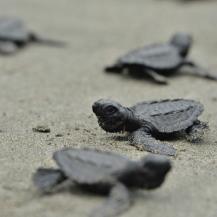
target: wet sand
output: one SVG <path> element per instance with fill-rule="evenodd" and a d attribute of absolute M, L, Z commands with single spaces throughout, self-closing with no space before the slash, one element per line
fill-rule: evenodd
<path fill-rule="evenodd" d="M 107 134 L 100 129 L 91 110 L 92 103 L 99 98 L 111 98 L 119 101 L 125 105 L 132 105 L 138 101 L 168 98 L 188 98 L 201 101 L 206 108 L 200 120 L 209 122 L 210 130 L 201 144 L 193 145 L 184 140 L 170 141 L 179 152 L 177 158 L 172 160 L 174 166 L 162 188 L 152 192 L 140 191 L 137 196 L 135 206 L 122 216 L 177 217 L 215 217 L 217 212 L 217 169 L 217 114 L 216 105 L 217 83 L 193 77 L 181 75 L 170 79 L 170 86 L 157 86 L 147 81 L 103 73 L 103 67 L 111 63 L 119 56 L 129 50 L 156 41 L 166 41 L 175 31 L 188 31 L 194 35 L 195 41 L 191 54 L 192 58 L 216 71 L 217 65 L 217 31 L 215 27 L 217 1 L 200 1 L 188 4 L 177 3 L 177 1 L 143 0 L 132 1 L 128 0 L 111 1 L 97 0 L 88 1 L 64 0 L 22 0 L 18 1 L 12 0 L 0 1 L 1 14 L 22 17 L 32 29 L 44 36 L 65 41 L 69 44 L 64 48 L 56 48 L 33 45 L 11 57 L 6 58 L 0 57 L 0 88 L 0 131 L 0 217 L 17 217 L 30 216 L 34 217 L 85 216 L 96 206 L 102 202 L 103 198 L 86 194 L 76 191 L 72 194 L 67 192 L 45 197 L 41 197 L 32 184 L 31 177 L 36 168 L 40 166 L 55 166 L 51 158 L 53 151 L 63 147 L 87 147 L 113 151 L 124 154 L 133 159 L 137 159 L 144 154 L 123 141 L 114 140 L 114 135 Z M 51 132 L 47 134 L 33 132 L 32 128 L 44 124 L 50 126 Z M 56 134 L 64 135 L 56 138 Z"/>

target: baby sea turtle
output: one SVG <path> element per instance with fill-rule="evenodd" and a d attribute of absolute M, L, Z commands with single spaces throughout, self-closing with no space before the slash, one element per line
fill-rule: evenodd
<path fill-rule="evenodd" d="M 33 181 L 37 188 L 43 192 L 46 193 L 50 191 L 68 179 L 68 184 L 73 184 L 87 191 L 103 194 L 109 194 L 108 199 L 90 215 L 93 217 L 104 217 L 115 216 L 123 212 L 130 207 L 132 200 L 131 190 L 136 189 L 154 189 L 162 185 L 167 174 L 171 170 L 171 165 L 169 160 L 163 157 L 152 155 L 147 156 L 137 161 L 133 161 L 123 156 L 110 152 L 106 152 L 88 149 L 77 149 L 69 148 L 60 150 L 54 153 L 53 157 L 60 169 L 44 168 L 39 168 L 33 177 Z"/>
<path fill-rule="evenodd" d="M 192 44 L 192 38 L 189 34 L 185 33 L 177 33 L 173 35 L 169 42 L 158 44 L 154 44 L 143 47 L 132 51 L 121 57 L 117 60 L 115 64 L 105 68 L 105 72 L 111 72 L 120 73 L 125 71 L 125 69 L 132 75 L 143 76 L 147 76 L 151 78 L 156 82 L 160 84 L 167 84 L 168 82 L 165 76 L 168 76 L 183 70 L 192 74 L 196 75 L 213 80 L 217 80 L 217 75 L 212 74 L 205 69 L 194 62 L 187 59 L 187 55 Z"/>
<path fill-rule="evenodd" d="M 18 50 L 19 48 L 23 47 L 28 44 L 33 42 L 38 43 L 42 43 L 44 44 L 57 46 L 62 45 L 62 43 L 48 39 L 41 38 L 33 32 L 29 31 L 22 21 L 20 19 L 11 17 L 0 17 L 0 54 L 12 54 Z"/>
<path fill-rule="evenodd" d="M 124 131 L 129 132 L 131 143 L 139 149 L 155 153 L 174 156 L 176 155 L 176 151 L 173 147 L 159 141 L 156 139 L 163 139 L 171 137 L 178 134 L 185 135 L 187 139 L 193 142 L 198 141 L 203 134 L 205 128 L 207 128 L 207 124 L 198 120 L 198 116 L 203 112 L 203 106 L 198 102 L 192 100 L 180 99 L 153 101 L 147 101 L 139 103 L 132 107 L 125 107 L 114 101 L 102 99 L 93 104 L 92 108 L 98 119 L 99 124 L 106 132 L 119 132 Z"/>

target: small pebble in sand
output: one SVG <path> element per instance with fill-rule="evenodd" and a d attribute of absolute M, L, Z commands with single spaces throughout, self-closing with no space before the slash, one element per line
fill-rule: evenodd
<path fill-rule="evenodd" d="M 50 133 L 50 128 L 48 126 L 44 125 L 39 125 L 31 129 L 35 132 L 46 133 Z"/>
<path fill-rule="evenodd" d="M 79 131 L 81 129 L 79 127 L 75 127 L 74 130 Z"/>

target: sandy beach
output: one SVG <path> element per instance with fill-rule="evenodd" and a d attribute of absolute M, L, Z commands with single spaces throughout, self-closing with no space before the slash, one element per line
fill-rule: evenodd
<path fill-rule="evenodd" d="M 197 100 L 204 104 L 205 110 L 200 119 L 209 123 L 210 129 L 201 144 L 191 144 L 185 140 L 169 141 L 178 151 L 178 156 L 171 159 L 173 163 L 173 169 L 162 187 L 154 191 L 139 191 L 136 196 L 135 206 L 121 216 L 162 217 L 217 217 L 217 110 L 217 83 L 192 76 L 180 75 L 169 78 L 170 84 L 166 86 L 159 86 L 148 81 L 133 79 L 127 76 L 120 76 L 103 73 L 103 67 L 111 63 L 118 57 L 131 49 L 155 42 L 166 41 L 177 31 L 191 32 L 195 40 L 190 54 L 191 58 L 217 72 L 217 31 L 215 26 L 217 18 L 217 1 L 192 1 L 192 3 L 183 3 L 173 0 L 138 0 L 134 1 L 126 0 L 112 0 L 108 1 L 100 0 L 84 1 L 72 0 L 19 0 L 0 0 L 1 15 L 16 16 L 22 18 L 30 28 L 44 37 L 63 40 L 67 43 L 66 47 L 60 48 L 37 45 L 32 45 L 10 57 L 0 57 L 0 118 L 0 217 L 22 217 L 26 216 L 37 217 L 83 217 L 103 201 L 102 197 L 85 194 L 79 191 L 58 193 L 54 195 L 42 197 L 33 186 L 31 178 L 34 171 L 41 166 L 47 167 L 56 166 L 51 157 L 54 151 L 64 147 L 88 147 L 112 151 L 126 155 L 134 160 L 148 153 L 139 151 L 125 141 L 114 140 L 115 135 L 106 133 L 99 127 L 91 108 L 92 103 L 101 98 L 110 98 L 118 101 L 127 106 L 133 105 L 139 101 L 169 98 L 185 98 Z M 52 132 L 46 134 L 33 132 L 32 128 L 38 125 L 48 125 Z M 64 135 L 58 138 L 57 134 Z"/>

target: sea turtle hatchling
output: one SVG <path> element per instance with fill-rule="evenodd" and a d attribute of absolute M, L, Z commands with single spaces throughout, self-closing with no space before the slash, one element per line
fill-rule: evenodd
<path fill-rule="evenodd" d="M 68 181 L 69 186 L 73 184 L 84 190 L 96 193 L 105 194 L 109 194 L 108 199 L 98 208 L 93 211 L 90 216 L 95 217 L 108 217 L 115 216 L 125 211 L 130 207 L 133 197 L 130 190 L 137 189 L 154 189 L 160 186 L 164 181 L 167 174 L 171 168 L 171 164 L 169 160 L 163 156 L 151 155 L 144 157 L 137 161 L 131 160 L 121 155 L 110 152 L 106 152 L 88 149 L 77 149 L 69 148 L 60 150 L 54 153 L 53 157 L 60 169 L 46 168 L 39 168 L 33 176 L 33 181 L 36 187 L 41 191 L 45 193 L 50 192 L 62 183 Z"/>
<path fill-rule="evenodd" d="M 203 105 L 200 103 L 192 100 L 180 99 L 153 101 L 147 101 L 139 103 L 132 107 L 125 107 L 114 101 L 102 99 L 94 103 L 92 107 L 93 111 L 97 116 L 99 125 L 107 132 L 122 132 L 124 131 L 129 132 L 129 137 L 131 141 L 132 145 L 136 146 L 138 149 L 160 154 L 175 156 L 177 151 L 171 146 L 156 139 L 164 139 L 179 135 L 183 135 L 184 134 L 189 141 L 194 142 L 199 141 L 204 133 L 204 129 L 208 128 L 207 124 L 198 120 L 199 115 L 203 112 Z"/>
<path fill-rule="evenodd" d="M 105 72 L 111 72 L 120 73 L 125 71 L 125 68 L 131 75 L 138 76 L 144 76 L 152 78 L 156 82 L 160 84 L 168 84 L 166 77 L 175 73 L 183 71 L 188 72 L 193 75 L 197 75 L 205 78 L 213 80 L 217 80 L 217 75 L 211 73 L 206 69 L 200 66 L 193 61 L 187 59 L 187 55 L 192 44 L 192 38 L 189 34 L 185 33 L 177 33 L 172 36 L 169 42 L 156 44 L 152 44 L 138 49 L 136 49 L 119 58 L 114 65 L 109 66 L 105 68 Z"/>
<path fill-rule="evenodd" d="M 54 41 L 49 39 L 45 39 L 40 37 L 34 33 L 28 30 L 23 21 L 17 18 L 11 17 L 0 17 L 0 54 L 5 55 L 13 54 L 14 53 L 19 49 L 27 45 L 27 44 L 35 42 L 36 43 L 40 43 L 48 45 L 59 46 L 63 45 L 63 43 L 58 41 Z"/>

